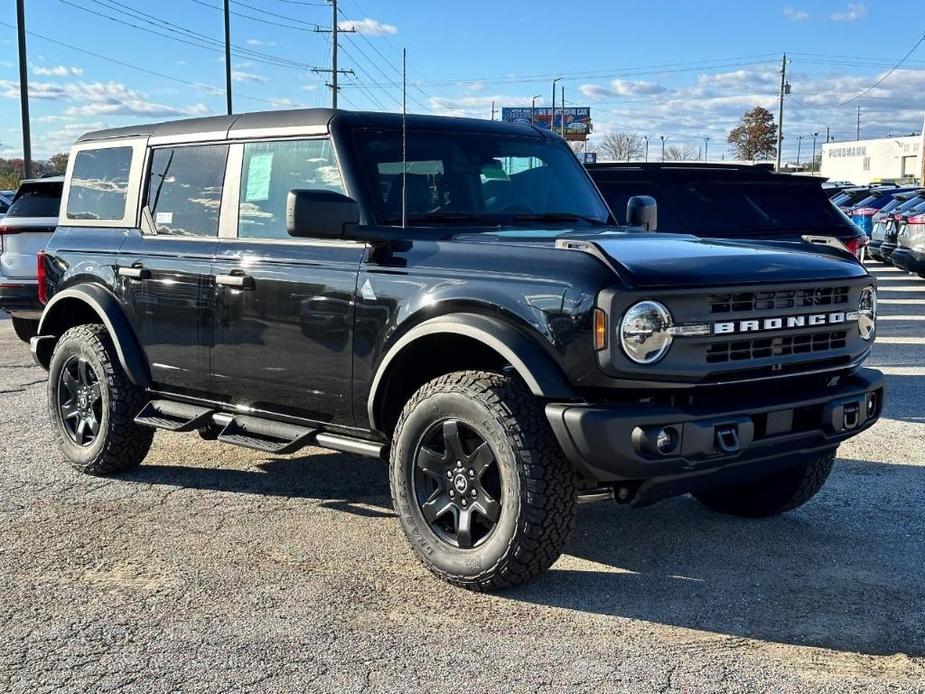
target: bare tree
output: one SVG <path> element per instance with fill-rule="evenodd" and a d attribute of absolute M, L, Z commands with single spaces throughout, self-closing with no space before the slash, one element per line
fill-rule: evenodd
<path fill-rule="evenodd" d="M 596 149 L 600 156 L 604 160 L 616 161 L 639 160 L 643 158 L 645 150 L 644 138 L 637 133 L 614 130 L 603 136 L 597 144 Z"/>
<path fill-rule="evenodd" d="M 668 145 L 665 149 L 665 161 L 695 161 L 700 158 L 700 154 L 698 148 L 691 144 L 686 144 L 682 145 Z"/>

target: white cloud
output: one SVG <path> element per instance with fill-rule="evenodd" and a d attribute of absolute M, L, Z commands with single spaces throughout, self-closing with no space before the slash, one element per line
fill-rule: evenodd
<path fill-rule="evenodd" d="M 375 19 L 369 18 L 365 18 L 361 20 L 345 20 L 338 22 L 338 28 L 347 31 L 353 30 L 360 34 L 375 35 L 387 35 L 397 34 L 398 30 L 396 26 L 389 24 L 382 23 Z"/>
<path fill-rule="evenodd" d="M 232 79 L 237 82 L 263 83 L 267 81 L 265 78 L 259 75 L 242 71 L 232 70 Z"/>
<path fill-rule="evenodd" d="M 863 18 L 868 14 L 866 7 L 861 3 L 849 3 L 847 9 L 843 11 L 833 13 L 830 18 L 835 21 L 855 21 Z"/>
<path fill-rule="evenodd" d="M 797 9 L 788 5 L 783 11 L 784 16 L 793 21 L 803 21 L 809 18 L 809 13 L 803 10 Z"/>
<path fill-rule="evenodd" d="M 245 42 L 249 45 L 254 46 L 266 46 L 270 47 L 278 45 L 276 41 L 267 41 L 261 40 L 254 38 L 250 38 Z"/>
<path fill-rule="evenodd" d="M 606 86 L 587 84 L 581 85 L 579 90 L 584 97 L 596 101 L 601 101 L 607 98 L 644 95 L 655 95 L 667 92 L 668 88 L 662 85 L 646 81 L 615 79 Z"/>
<path fill-rule="evenodd" d="M 82 76 L 84 71 L 81 67 L 71 66 L 57 65 L 59 66 L 33 66 L 32 70 L 35 75 L 44 76 L 66 77 L 69 76 Z"/>

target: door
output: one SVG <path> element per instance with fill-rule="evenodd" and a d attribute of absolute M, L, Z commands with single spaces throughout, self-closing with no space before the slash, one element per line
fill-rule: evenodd
<path fill-rule="evenodd" d="M 152 379 L 156 388 L 194 395 L 211 393 L 210 352 L 212 337 L 212 301 L 214 290 L 212 267 L 217 242 L 219 217 L 228 145 L 198 145 L 158 148 L 151 151 L 145 196 L 151 228 L 130 231 L 120 250 L 118 268 L 125 304 L 150 364 Z"/>
<path fill-rule="evenodd" d="M 237 188 L 238 204 L 219 240 L 214 269 L 216 285 L 214 336 L 212 355 L 213 380 L 217 393 L 239 405 L 348 426 L 354 425 L 350 397 L 354 300 L 358 270 L 365 252 L 365 244 L 291 238 L 286 231 L 286 200 L 289 190 L 319 188 L 345 192 L 329 139 L 252 142 L 235 146 L 230 159 L 240 158 L 240 167 L 229 163 L 229 171 L 239 171 L 236 187 L 229 181 L 228 191 Z"/>

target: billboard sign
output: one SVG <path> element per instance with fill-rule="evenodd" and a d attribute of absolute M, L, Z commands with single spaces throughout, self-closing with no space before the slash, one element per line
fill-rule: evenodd
<path fill-rule="evenodd" d="M 541 129 L 549 130 L 552 124 L 556 133 L 564 133 L 566 140 L 585 141 L 592 130 L 592 123 L 590 115 L 590 107 L 576 107 L 556 108 L 554 120 L 551 107 L 502 107 L 502 121 L 527 125 L 532 124 Z"/>

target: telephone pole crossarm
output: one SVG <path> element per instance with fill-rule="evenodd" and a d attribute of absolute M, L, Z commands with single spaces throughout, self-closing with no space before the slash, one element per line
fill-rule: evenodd
<path fill-rule="evenodd" d="M 354 75 L 353 70 L 344 70 L 338 68 L 338 58 L 339 44 L 338 35 L 341 33 L 356 33 L 356 28 L 340 28 L 338 20 L 338 0 L 330 0 L 332 7 L 332 22 L 330 30 L 322 27 L 315 27 L 314 31 L 317 33 L 330 33 L 332 36 L 332 65 L 330 69 L 318 68 L 313 68 L 312 73 L 323 73 L 331 75 L 331 82 L 326 84 L 332 91 L 332 108 L 336 110 L 339 89 L 338 80 L 338 75 Z"/>

